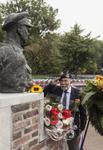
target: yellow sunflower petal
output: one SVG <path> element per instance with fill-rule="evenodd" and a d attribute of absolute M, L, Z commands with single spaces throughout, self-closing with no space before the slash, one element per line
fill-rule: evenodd
<path fill-rule="evenodd" d="M 43 90 L 41 86 L 37 85 L 33 85 L 30 90 L 32 93 L 41 93 Z"/>

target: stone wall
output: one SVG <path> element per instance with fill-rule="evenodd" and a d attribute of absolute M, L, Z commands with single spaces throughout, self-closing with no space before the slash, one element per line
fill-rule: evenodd
<path fill-rule="evenodd" d="M 36 94 L 29 93 L 25 93 L 23 94 L 0 94 L 0 135 L 0 150 L 62 150 L 63 148 L 60 144 L 60 142 L 55 142 L 48 138 L 44 132 L 43 115 L 43 111 L 44 97 L 42 92 L 42 94 L 34 93 Z"/>

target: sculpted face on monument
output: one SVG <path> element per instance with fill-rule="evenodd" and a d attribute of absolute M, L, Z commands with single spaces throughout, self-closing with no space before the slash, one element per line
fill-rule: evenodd
<path fill-rule="evenodd" d="M 2 27 L 3 30 L 6 31 L 6 37 L 4 41 L 0 46 L 0 93 L 13 93 L 24 92 L 26 88 L 32 79 L 31 76 L 31 69 L 27 63 L 26 59 L 23 53 L 23 49 L 26 44 L 28 41 L 30 35 L 30 31 L 32 27 L 32 25 L 29 18 L 28 19 L 29 15 L 27 12 L 23 12 L 19 13 L 13 13 L 11 14 L 6 18 Z"/>

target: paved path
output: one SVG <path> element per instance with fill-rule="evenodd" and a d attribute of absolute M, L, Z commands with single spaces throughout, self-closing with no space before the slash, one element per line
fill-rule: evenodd
<path fill-rule="evenodd" d="M 84 146 L 84 150 L 103 150 L 103 136 L 100 136 L 90 124 L 89 127 L 86 138 Z"/>

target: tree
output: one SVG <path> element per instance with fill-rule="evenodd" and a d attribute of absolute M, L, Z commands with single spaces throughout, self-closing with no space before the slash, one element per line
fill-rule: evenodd
<path fill-rule="evenodd" d="M 3 19 L 0 15 L 0 42 L 2 42 L 3 41 L 4 33 L 2 30 L 2 25 Z"/>
<path fill-rule="evenodd" d="M 59 74 L 61 71 L 62 66 L 61 65 L 62 60 L 61 59 L 61 55 L 58 49 L 59 41 L 60 43 L 59 37 L 58 35 L 54 33 L 55 34 L 48 33 L 45 38 L 40 39 L 38 42 L 39 43 L 35 43 L 31 45 L 30 49 L 27 48 L 25 52 L 26 52 L 27 58 L 28 59 L 30 64 L 28 65 L 32 66 L 33 73 L 36 74 Z"/>
<path fill-rule="evenodd" d="M 93 70 L 93 72 L 97 71 L 96 62 L 95 64 L 94 56 L 95 50 L 94 43 L 94 39 L 90 37 L 91 33 L 88 34 L 84 36 L 81 35 L 84 30 L 80 29 L 80 26 L 77 24 L 75 24 L 73 28 L 72 28 L 70 32 L 67 32 L 62 36 L 61 41 L 60 50 L 62 54 L 64 61 L 64 67 L 65 69 L 70 71 L 70 72 L 75 74 L 80 73 L 84 73 L 88 72 L 88 66 L 92 68 L 91 73 Z"/>
<path fill-rule="evenodd" d="M 98 51 L 96 53 L 97 66 L 98 66 L 98 73 L 103 74 L 103 41 L 100 40 L 97 40 L 95 42 L 96 51 Z M 97 55 L 97 53 L 99 54 Z M 98 56 L 98 57 L 97 57 Z"/>

